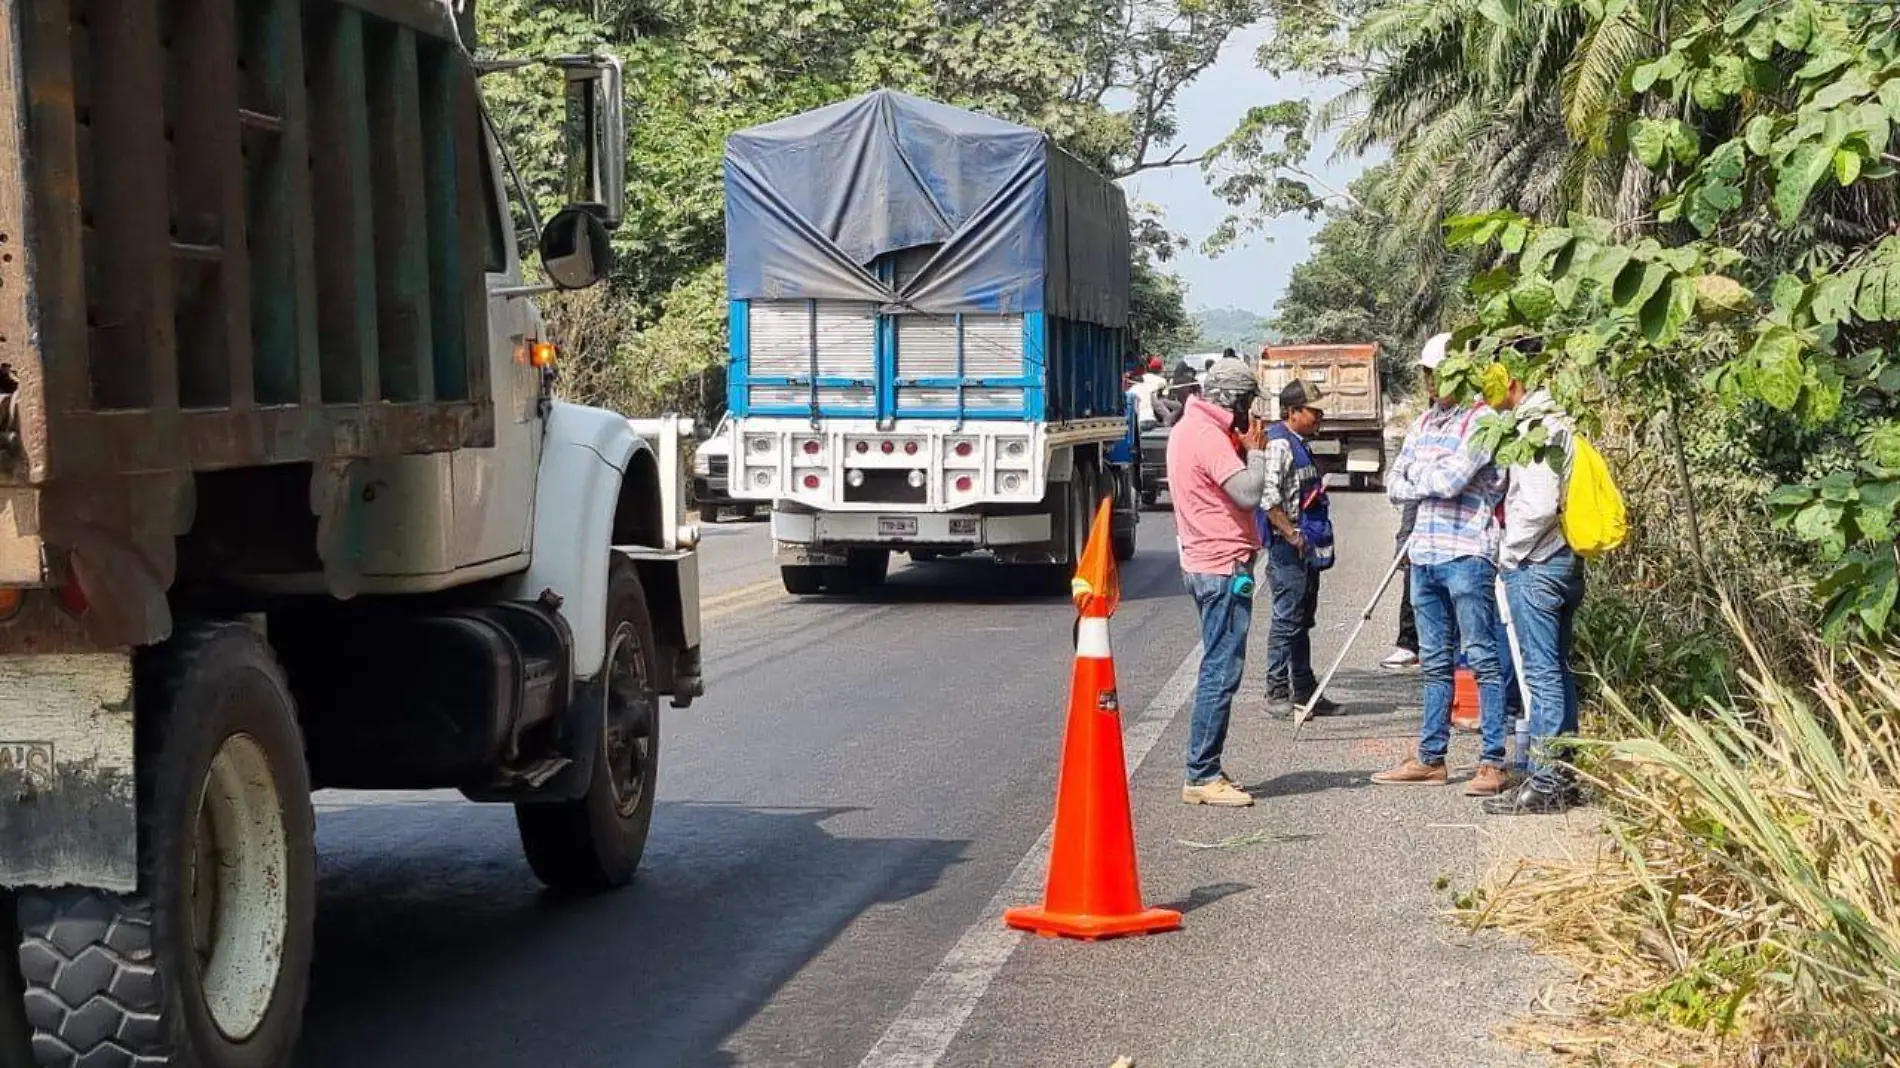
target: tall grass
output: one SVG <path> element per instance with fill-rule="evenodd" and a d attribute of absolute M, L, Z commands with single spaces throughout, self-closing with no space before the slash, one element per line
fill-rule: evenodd
<path fill-rule="evenodd" d="M 1783 676 L 1732 607 L 1724 615 L 1745 660 L 1733 700 L 1686 708 L 1662 698 L 1639 714 L 1617 691 L 1605 692 L 1605 711 L 1628 735 L 1590 748 L 1582 761 L 1606 800 L 1606 843 L 1596 857 L 1528 864 L 1498 880 L 1467 916 L 1473 922 L 1523 933 L 1578 967 L 1586 1004 L 1552 1031 L 1549 1018 L 1525 1031 L 1577 1064 L 1773 1065 L 1828 1068 L 1900 1064 L 1900 658 L 1872 653 L 1844 665 L 1811 648 L 1812 678 L 1796 683 Z"/>

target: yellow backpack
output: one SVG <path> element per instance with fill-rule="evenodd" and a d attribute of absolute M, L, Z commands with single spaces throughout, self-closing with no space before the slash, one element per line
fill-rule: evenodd
<path fill-rule="evenodd" d="M 1627 514 L 1623 498 L 1602 455 L 1583 436 L 1572 434 L 1573 448 L 1565 481 L 1561 523 L 1563 532 L 1572 550 L 1586 560 L 1623 546 L 1627 535 Z"/>

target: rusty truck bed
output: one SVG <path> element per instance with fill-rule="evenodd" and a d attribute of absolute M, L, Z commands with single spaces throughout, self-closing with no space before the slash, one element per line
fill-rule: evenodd
<path fill-rule="evenodd" d="M 482 196 L 485 162 L 473 70 L 455 38 L 449 9 L 438 0 L 31 0 L 7 3 L 0 25 L 0 488 L 430 451 L 492 443 L 484 272 L 489 221 Z"/>

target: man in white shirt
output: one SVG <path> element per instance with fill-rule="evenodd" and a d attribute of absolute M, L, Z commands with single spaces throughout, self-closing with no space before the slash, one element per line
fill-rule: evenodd
<path fill-rule="evenodd" d="M 1562 740 L 1578 731 L 1578 699 L 1574 670 L 1574 620 L 1585 593 L 1584 563 L 1571 549 L 1562 530 L 1563 475 L 1542 459 L 1510 467 L 1504 507 L 1504 531 L 1499 547 L 1499 564 L 1530 698 L 1530 775 L 1521 785 L 1483 803 L 1485 811 L 1492 814 L 1559 813 L 1573 804 L 1574 792 L 1568 769 L 1554 762 Z M 1569 457 L 1573 432 L 1570 422 L 1546 390 L 1528 391 L 1522 382 L 1513 380 L 1503 408 L 1514 411 L 1521 429 L 1543 421 L 1553 442 Z"/>

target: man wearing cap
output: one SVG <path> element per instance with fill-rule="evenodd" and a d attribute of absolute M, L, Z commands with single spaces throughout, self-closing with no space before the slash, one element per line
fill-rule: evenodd
<path fill-rule="evenodd" d="M 1315 621 L 1321 575 L 1316 552 L 1331 552 L 1330 520 L 1327 514 L 1323 477 L 1304 441 L 1317 430 L 1323 418 L 1321 390 L 1309 381 L 1293 380 L 1279 394 L 1281 420 L 1268 430 L 1266 482 L 1262 499 L 1264 520 L 1262 535 L 1267 549 L 1273 608 L 1268 651 L 1268 708 L 1271 715 L 1284 717 L 1311 697 L 1318 684 L 1312 667 L 1311 634 Z M 1322 697 L 1314 705 L 1314 715 L 1338 711 L 1338 705 Z"/>
<path fill-rule="evenodd" d="M 1465 406 L 1438 392 L 1435 372 L 1447 357 L 1450 334 L 1438 334 L 1427 342 L 1420 358 L 1433 404 L 1414 422 L 1386 480 L 1390 500 L 1397 505 L 1417 504 L 1410 546 L 1410 595 L 1419 636 L 1424 709 L 1417 755 L 1371 778 L 1382 785 L 1434 785 L 1446 783 L 1457 644 L 1478 682 L 1482 744 L 1480 767 L 1464 791 L 1470 796 L 1495 796 L 1505 789 L 1508 734 L 1504 663 L 1508 650 L 1499 648 L 1495 563 L 1501 536 L 1500 508 L 1506 480 L 1473 438 L 1485 410 L 1482 400 Z"/>
<path fill-rule="evenodd" d="M 1225 774 L 1221 760 L 1235 696 L 1242 680 L 1254 593 L 1253 571 L 1259 547 L 1253 513 L 1261 507 L 1268 474 L 1267 431 L 1251 413 L 1259 390 L 1252 370 L 1244 361 L 1220 360 L 1209 369 L 1201 395 L 1188 397 L 1182 417 L 1169 434 L 1167 464 L 1185 586 L 1199 609 L 1203 649 L 1190 724 L 1183 802 L 1243 808 L 1254 800 Z"/>

